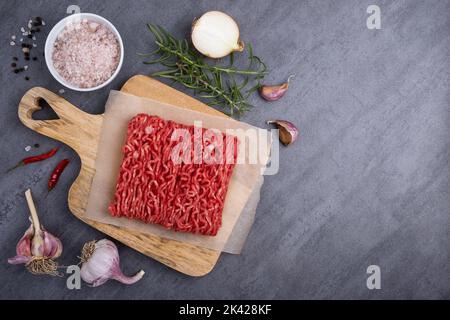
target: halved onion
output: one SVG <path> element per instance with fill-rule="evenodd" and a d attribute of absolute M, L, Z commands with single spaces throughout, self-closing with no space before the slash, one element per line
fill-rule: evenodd
<path fill-rule="evenodd" d="M 239 27 L 232 17 L 220 11 L 211 11 L 204 14 L 198 19 L 194 21 L 191 34 L 192 42 L 196 49 L 203 54 L 211 58 L 220 58 L 226 56 L 234 51 L 243 51 L 244 47 L 244 43 L 239 40 Z"/>

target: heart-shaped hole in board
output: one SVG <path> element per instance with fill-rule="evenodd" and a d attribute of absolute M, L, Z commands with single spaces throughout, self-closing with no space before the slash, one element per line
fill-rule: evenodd
<path fill-rule="evenodd" d="M 55 120 L 60 119 L 59 117 L 53 109 L 47 102 L 44 98 L 39 98 L 37 102 L 41 109 L 36 111 L 32 113 L 32 119 L 37 120 Z"/>

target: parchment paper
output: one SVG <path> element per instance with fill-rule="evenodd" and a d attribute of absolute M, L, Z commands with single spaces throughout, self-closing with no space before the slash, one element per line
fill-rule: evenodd
<path fill-rule="evenodd" d="M 127 126 L 132 117 L 140 113 L 155 115 L 167 120 L 172 120 L 187 125 L 193 125 L 195 121 L 202 121 L 203 127 L 219 129 L 224 132 L 228 129 L 241 129 L 246 130 L 253 127 L 247 124 L 232 119 L 215 116 L 162 103 L 151 99 L 143 98 L 117 91 L 111 91 L 106 105 L 96 162 L 96 172 L 92 183 L 85 215 L 89 219 L 118 226 L 124 227 L 146 233 L 180 241 L 215 250 L 236 254 L 240 253 L 253 222 L 262 182 L 261 168 L 265 166 L 267 159 L 257 164 L 239 164 L 235 166 L 226 197 L 222 217 L 222 225 L 216 236 L 197 235 L 183 232 L 176 232 L 155 224 L 147 224 L 141 221 L 126 218 L 112 217 L 108 211 L 108 206 L 113 198 L 118 175 L 123 156 L 121 150 L 126 140 Z"/>

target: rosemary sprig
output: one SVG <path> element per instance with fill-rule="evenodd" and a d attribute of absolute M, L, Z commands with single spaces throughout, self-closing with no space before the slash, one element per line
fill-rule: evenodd
<path fill-rule="evenodd" d="M 260 81 L 267 74 L 267 70 L 266 66 L 259 57 L 255 56 L 251 44 L 247 45 L 248 49 L 248 68 L 240 69 L 234 66 L 234 53 L 230 54 L 229 64 L 221 65 L 208 63 L 200 54 L 190 48 L 188 41 L 186 39 L 180 40 L 169 34 L 166 30 L 159 26 L 148 24 L 147 26 L 153 35 L 157 49 L 150 53 L 140 55 L 146 58 L 154 60 L 143 61 L 146 64 L 159 64 L 165 67 L 165 69 L 151 74 L 152 76 L 170 79 L 192 90 L 208 104 L 212 106 L 227 107 L 225 111 L 230 115 L 240 115 L 252 106 L 247 100 L 250 94 L 257 90 L 260 85 Z"/>

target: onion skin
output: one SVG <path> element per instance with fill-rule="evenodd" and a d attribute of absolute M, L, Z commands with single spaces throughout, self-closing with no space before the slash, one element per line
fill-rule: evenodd
<path fill-rule="evenodd" d="M 299 131 L 296 126 L 292 123 L 288 121 L 284 120 L 270 120 L 265 123 L 269 124 L 273 124 L 276 125 L 279 130 L 279 138 L 282 143 L 286 146 L 290 145 L 298 139 Z"/>

